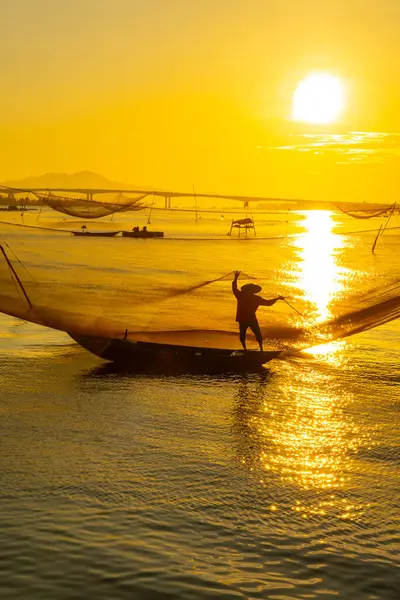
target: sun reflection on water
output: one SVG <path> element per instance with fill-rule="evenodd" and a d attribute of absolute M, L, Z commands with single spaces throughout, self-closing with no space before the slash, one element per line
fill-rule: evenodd
<path fill-rule="evenodd" d="M 298 250 L 298 254 L 300 261 L 300 269 L 296 274 L 296 286 L 303 291 L 305 300 L 312 305 L 315 320 L 321 322 L 331 316 L 329 305 L 332 300 L 343 288 L 342 279 L 345 269 L 338 264 L 337 257 L 337 251 L 344 246 L 342 238 L 333 232 L 332 212 L 322 211 L 308 211 L 305 215 L 303 225 L 307 232 L 294 239 L 293 244 Z"/>
<path fill-rule="evenodd" d="M 291 508 L 305 518 L 311 515 L 324 515 L 329 511 L 344 519 L 356 518 L 366 508 L 347 500 L 346 488 L 354 466 L 354 453 L 365 440 L 365 434 L 359 428 L 347 409 L 353 402 L 352 394 L 337 375 L 339 369 L 348 369 L 345 356 L 346 340 L 331 341 L 327 338 L 326 343 L 307 349 L 306 353 L 316 359 L 310 363 L 282 363 L 280 367 L 279 384 L 281 401 L 272 405 L 266 398 L 262 402 L 258 413 L 251 423 L 251 428 L 256 430 L 259 442 L 256 459 L 263 474 L 260 479 L 265 480 L 267 472 L 272 476 L 277 475 L 290 486 L 297 497 Z M 340 265 L 340 249 L 344 247 L 345 240 L 333 232 L 333 213 L 326 211 L 310 211 L 305 213 L 303 223 L 306 233 L 295 238 L 293 243 L 298 259 L 290 273 L 293 287 L 297 292 L 297 300 L 304 300 L 308 327 L 320 323 L 330 318 L 332 305 L 344 289 L 347 270 Z"/>
<path fill-rule="evenodd" d="M 347 342 L 344 340 L 336 340 L 322 344 L 305 349 L 303 352 L 310 355 L 320 358 L 324 357 L 324 361 L 327 363 L 331 363 L 337 367 L 340 366 L 341 361 L 342 357 L 342 350 L 347 346 Z"/>
<path fill-rule="evenodd" d="M 245 385 L 241 391 L 235 419 L 240 440 L 239 453 L 241 462 L 257 474 L 261 485 L 265 486 L 277 476 L 285 483 L 291 499 L 290 508 L 304 518 L 314 515 L 323 516 L 329 513 L 344 519 L 355 519 L 362 515 L 367 507 L 351 499 L 348 491 L 351 486 L 352 474 L 355 468 L 355 457 L 360 446 L 367 444 L 366 433 L 357 424 L 348 409 L 353 403 L 352 393 L 344 388 L 340 380 L 332 371 L 332 366 L 321 363 L 312 366 L 288 364 L 280 365 L 279 386 L 281 391 L 280 400 L 269 401 L 268 396 L 268 385 L 252 386 Z M 275 501 L 273 505 L 279 511 L 279 502 Z"/>
<path fill-rule="evenodd" d="M 282 387 L 283 396 L 291 404 L 285 420 L 276 427 L 277 421 L 271 420 L 262 434 L 273 440 L 274 451 L 264 450 L 261 454 L 261 461 L 265 470 L 278 470 L 285 479 L 296 483 L 303 489 L 333 490 L 342 487 L 345 480 L 346 463 L 349 461 L 347 436 L 349 432 L 349 422 L 343 419 L 341 405 L 344 400 L 351 401 L 348 397 L 338 402 L 330 375 L 313 369 L 291 375 L 292 383 Z M 266 417 L 269 412 L 268 405 L 264 407 Z M 353 431 L 354 425 L 350 423 L 350 430 Z"/>

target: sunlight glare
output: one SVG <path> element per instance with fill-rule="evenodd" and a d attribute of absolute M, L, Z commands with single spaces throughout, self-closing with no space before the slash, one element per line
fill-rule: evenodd
<path fill-rule="evenodd" d="M 308 76 L 299 83 L 293 95 L 293 120 L 314 124 L 327 124 L 335 122 L 338 118 L 343 109 L 344 103 L 344 89 L 343 84 L 340 79 L 331 75 L 322 73 L 316 73 Z"/>
<path fill-rule="evenodd" d="M 335 340 L 329 342 L 308 348 L 304 350 L 304 352 L 313 356 L 319 357 L 326 356 L 332 359 L 328 362 L 333 362 L 337 367 L 339 363 L 337 358 L 334 354 L 342 349 L 346 346 L 346 342 L 343 340 Z"/>
<path fill-rule="evenodd" d="M 306 300 L 314 304 L 316 311 L 315 320 L 321 322 L 332 316 L 328 307 L 335 295 L 343 289 L 341 279 L 346 271 L 337 264 L 336 253 L 343 245 L 341 238 L 332 232 L 333 226 L 332 213 L 328 211 L 316 210 L 305 213 L 304 226 L 306 230 L 306 234 L 297 238 L 294 242 L 294 246 L 298 248 L 301 261 L 301 270 L 298 274 L 299 283 L 304 292 Z"/>

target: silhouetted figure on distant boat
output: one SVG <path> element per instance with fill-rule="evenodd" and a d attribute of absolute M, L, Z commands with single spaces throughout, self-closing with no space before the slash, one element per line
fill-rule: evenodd
<path fill-rule="evenodd" d="M 147 226 L 143 226 L 142 228 L 142 232 L 145 233 L 147 232 Z"/>
<path fill-rule="evenodd" d="M 140 227 L 136 226 L 134 227 L 133 227 L 132 231 L 135 232 L 139 233 L 137 232 L 139 232 L 139 228 Z"/>
<path fill-rule="evenodd" d="M 261 286 L 250 283 L 242 286 L 240 291 L 238 288 L 237 283 L 241 271 L 234 271 L 234 279 L 232 283 L 232 290 L 237 300 L 237 307 L 236 320 L 239 324 L 240 341 L 245 351 L 246 349 L 246 337 L 247 329 L 250 328 L 254 335 L 259 345 L 261 351 L 263 351 L 263 344 L 262 336 L 256 314 L 256 312 L 259 306 L 271 306 L 279 300 L 283 300 L 282 295 L 270 300 L 264 299 L 256 294 L 262 291 Z"/>

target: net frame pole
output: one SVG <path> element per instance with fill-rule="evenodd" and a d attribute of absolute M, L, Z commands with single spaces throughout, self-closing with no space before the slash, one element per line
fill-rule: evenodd
<path fill-rule="evenodd" d="M 14 268 L 5 251 L 4 247 L 0 244 L 0 249 L 12 274 L 15 278 L 19 285 L 30 308 L 32 308 L 32 304 L 28 295 L 19 277 Z"/>

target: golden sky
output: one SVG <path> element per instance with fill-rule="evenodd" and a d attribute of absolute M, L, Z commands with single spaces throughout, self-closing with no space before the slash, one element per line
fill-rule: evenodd
<path fill-rule="evenodd" d="M 0 96 L 0 181 L 48 172 L 71 172 L 89 169 L 117 181 L 185 191 L 196 185 L 196 191 L 329 199 L 386 200 L 395 195 L 400 160 L 400 102 L 400 1 L 394 0 L 179 0 L 0 0 L 2 31 L 0 42 L 2 92 Z M 291 122 L 293 92 L 299 82 L 312 72 L 325 72 L 341 79 L 345 88 L 346 106 L 338 122 L 330 126 L 314 126 Z M 351 131 L 384 133 L 380 136 L 346 134 Z"/>

